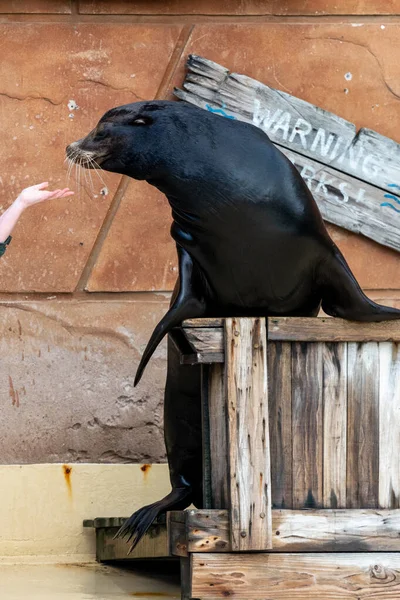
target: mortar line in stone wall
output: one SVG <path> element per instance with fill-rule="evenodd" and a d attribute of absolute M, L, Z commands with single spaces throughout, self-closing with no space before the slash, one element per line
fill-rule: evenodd
<path fill-rule="evenodd" d="M 116 192 L 105 217 L 84 267 L 77 285 L 74 291 L 85 291 L 89 278 L 96 263 L 106 238 L 108 234 L 125 192 L 129 184 L 129 177 L 125 176 L 122 176 Z"/>
<path fill-rule="evenodd" d="M 92 272 L 111 227 L 116 214 L 130 182 L 130 178 L 123 175 L 109 209 L 100 229 L 87 261 L 82 271 L 81 276 L 75 289 L 76 292 L 81 291 L 85 291 Z M 182 54 L 188 43 L 193 29 L 193 25 L 188 25 L 182 29 L 168 64 L 157 91 L 155 95 L 155 99 L 161 99 L 165 97 L 172 78 L 180 61 Z"/>
<path fill-rule="evenodd" d="M 123 302 L 127 301 L 140 302 L 148 302 L 152 303 L 169 302 L 172 290 L 162 290 L 150 291 L 143 290 L 139 291 L 125 291 L 121 292 L 107 291 L 99 291 L 89 292 L 85 291 L 65 292 L 0 292 L 0 304 L 31 302 L 75 302 L 108 301 Z M 362 288 L 367 296 L 376 301 L 400 301 L 400 289 L 372 289 Z"/>
<path fill-rule="evenodd" d="M 45 24 L 53 23 L 94 24 L 106 24 L 181 25 L 197 25 L 204 24 L 215 25 L 228 24 L 261 25 L 265 24 L 278 25 L 284 25 L 293 24 L 302 25 L 322 23 L 331 24 L 348 24 L 356 22 L 360 24 L 379 24 L 383 21 L 387 24 L 400 24 L 400 13 L 367 15 L 363 14 L 351 14 L 317 15 L 313 14 L 295 15 L 279 15 L 263 14 L 259 15 L 209 14 L 118 14 L 107 14 L 95 15 L 72 12 L 65 14 L 33 13 L 0 13 L 0 24 L 32 23 Z"/>
<path fill-rule="evenodd" d="M 172 53 L 171 57 L 161 81 L 154 99 L 165 99 L 172 79 L 179 65 L 182 56 L 190 40 L 195 24 L 189 24 L 183 28 L 180 34 L 175 47 Z"/>
<path fill-rule="evenodd" d="M 23 293 L 12 293 L 0 292 L 0 306 L 21 304 L 26 303 L 67 303 L 102 302 L 107 301 L 108 303 L 117 302 L 141 302 L 153 304 L 159 304 L 164 302 L 168 305 L 172 291 L 158 292 L 151 291 L 129 292 L 96 292 L 90 293 L 83 291 L 71 293 L 46 294 L 41 292 Z"/>
<path fill-rule="evenodd" d="M 79 0 L 70 0 L 71 14 L 72 15 L 79 15 L 79 4 L 80 4 Z"/>

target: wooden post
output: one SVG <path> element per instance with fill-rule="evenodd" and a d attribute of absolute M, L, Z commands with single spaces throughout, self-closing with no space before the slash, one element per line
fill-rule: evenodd
<path fill-rule="evenodd" d="M 210 436 L 210 428 L 209 385 L 210 377 L 209 372 L 212 367 L 209 365 L 205 364 L 201 366 L 201 395 L 202 417 L 202 455 L 203 477 L 203 508 L 207 509 L 212 507 L 212 496 L 211 473 L 211 459 Z"/>
<path fill-rule="evenodd" d="M 225 320 L 225 356 L 226 394 L 228 425 L 230 514 L 231 530 L 231 546 L 234 551 L 265 550 L 272 547 L 272 528 L 268 398 L 266 349 L 267 341 L 265 320 L 257 318 L 230 318 Z"/>
<path fill-rule="evenodd" d="M 227 416 L 227 405 L 225 399 L 225 372 L 224 365 L 220 363 L 216 363 L 206 367 L 208 376 L 207 386 L 203 386 L 203 394 L 207 393 L 209 421 L 208 439 L 209 439 L 210 466 L 211 506 L 208 508 L 221 509 L 227 509 L 229 506 L 229 482 L 228 459 L 229 454 L 228 443 Z M 205 373 L 205 368 L 203 365 L 203 373 Z M 202 479 L 204 483 L 207 476 Z"/>

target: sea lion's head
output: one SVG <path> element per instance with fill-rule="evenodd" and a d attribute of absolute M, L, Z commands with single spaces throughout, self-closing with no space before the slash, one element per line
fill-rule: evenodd
<path fill-rule="evenodd" d="M 87 136 L 69 145 L 66 150 L 67 158 L 85 168 L 101 168 L 107 171 L 123 174 L 138 179 L 157 180 L 167 173 L 173 173 L 179 176 L 187 176 L 188 152 L 194 164 L 197 156 L 204 158 L 210 144 L 215 145 L 211 133 L 209 119 L 226 120 L 186 103 L 167 101 L 142 101 L 114 108 L 105 113 L 96 126 Z"/>

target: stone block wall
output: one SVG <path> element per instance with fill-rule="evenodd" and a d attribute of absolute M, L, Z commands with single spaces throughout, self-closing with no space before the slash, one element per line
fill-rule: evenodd
<path fill-rule="evenodd" d="M 141 99 L 172 98 L 173 85 L 181 85 L 187 53 L 196 53 L 311 102 L 362 126 L 371 128 L 400 142 L 400 2 L 396 0 L 141 0 L 0 0 L 0 210 L 4 210 L 23 187 L 47 179 L 54 186 L 72 185 L 77 195 L 28 210 L 16 228 L 12 245 L 1 260 L 0 279 L 0 463 L 59 462 L 157 462 L 165 460 L 162 431 L 162 393 L 165 376 L 165 345 L 158 350 L 140 386 L 133 390 L 133 378 L 140 355 L 155 323 L 165 310 L 176 275 L 175 251 L 169 237 L 170 209 L 162 195 L 146 184 L 112 174 L 69 176 L 64 161 L 64 146 L 86 134 L 108 108 Z M 400 307 L 400 254 L 338 228 L 329 228 L 369 296 Z"/>

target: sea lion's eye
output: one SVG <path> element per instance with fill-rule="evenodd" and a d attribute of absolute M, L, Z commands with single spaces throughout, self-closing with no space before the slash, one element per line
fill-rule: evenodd
<path fill-rule="evenodd" d="M 101 131 L 96 131 L 96 135 L 95 136 L 97 140 L 105 138 L 107 135 L 107 131 L 104 129 L 99 130 Z"/>
<path fill-rule="evenodd" d="M 147 125 L 152 123 L 152 119 L 150 117 L 144 116 L 140 116 L 142 117 L 138 117 L 132 120 L 130 124 L 133 125 Z"/>

